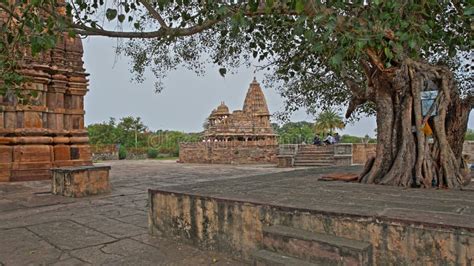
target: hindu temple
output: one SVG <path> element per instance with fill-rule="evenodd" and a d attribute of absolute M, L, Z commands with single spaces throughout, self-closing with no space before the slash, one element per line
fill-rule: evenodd
<path fill-rule="evenodd" d="M 276 144 L 277 140 L 270 123 L 270 114 L 265 97 L 259 83 L 254 78 L 247 92 L 242 110 L 236 110 L 230 113 L 229 109 L 223 102 L 215 109 L 211 113 L 208 119 L 208 127 L 204 134 L 205 141 L 260 141 L 269 144 Z"/>
<path fill-rule="evenodd" d="M 0 96 L 0 182 L 50 179 L 52 174 L 51 169 L 68 166 L 85 166 L 92 165 L 90 147 L 88 143 L 87 131 L 84 126 L 84 97 L 88 90 L 88 82 L 82 59 L 83 53 L 82 43 L 80 37 L 71 38 L 65 33 L 63 38 L 59 40 L 55 48 L 49 51 L 33 57 L 27 53 L 21 61 L 19 70 L 27 79 L 20 92 L 21 96 L 16 93 L 8 93 Z"/>

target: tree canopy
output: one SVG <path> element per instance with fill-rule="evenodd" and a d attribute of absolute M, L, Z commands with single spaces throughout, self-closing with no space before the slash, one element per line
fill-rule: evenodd
<path fill-rule="evenodd" d="M 11 86 L 21 81 L 20 77 L 11 74 L 21 54 L 17 51 L 18 45 L 29 44 L 33 55 L 54 46 L 62 32 L 84 36 L 106 36 L 126 39 L 118 51 L 132 58 L 132 70 L 137 81 L 143 80 L 146 69 L 151 69 L 157 78 L 157 91 L 162 89 L 161 82 L 168 72 L 181 65 L 202 74 L 204 63 L 210 62 L 220 65 L 220 73 L 224 75 L 236 67 L 259 61 L 258 68 L 270 70 L 267 84 L 278 89 L 287 100 L 287 112 L 304 106 L 312 110 L 316 107 L 349 103 L 351 95 L 367 93 L 367 79 L 363 62 L 371 61 L 380 69 L 386 71 L 401 64 L 405 58 L 423 59 L 435 62 L 442 61 L 449 64 L 459 77 L 460 84 L 466 94 L 472 84 L 472 33 L 474 8 L 471 1 L 440 1 L 436 0 L 416 1 L 409 0 L 331 1 L 303 0 L 198 1 L 184 0 L 123 0 L 110 2 L 99 0 L 86 1 L 82 0 L 69 1 L 45 0 L 15 1 L 1 0 L 0 8 L 7 16 L 1 27 L 4 34 L 0 41 L 0 74 L 5 82 Z M 357 110 L 368 111 L 373 107 L 370 101 Z"/>
<path fill-rule="evenodd" d="M 342 120 L 342 117 L 337 114 L 334 110 L 330 109 L 320 112 L 315 120 L 315 123 L 314 128 L 316 133 L 319 134 L 333 133 L 336 129 L 344 129 L 345 125 Z"/>

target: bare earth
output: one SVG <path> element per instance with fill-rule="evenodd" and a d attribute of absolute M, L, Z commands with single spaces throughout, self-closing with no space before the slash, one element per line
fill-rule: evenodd
<path fill-rule="evenodd" d="M 41 264 L 56 265 L 85 265 L 89 264 L 122 265 L 240 265 L 244 264 L 219 252 L 201 251 L 194 247 L 182 244 L 173 239 L 149 236 L 147 226 L 147 189 L 175 185 L 195 183 L 286 171 L 268 166 L 190 165 L 180 164 L 170 161 L 146 161 L 117 161 L 105 163 L 112 166 L 111 176 L 112 194 L 78 199 L 51 195 L 49 181 L 41 181 L 17 183 L 0 183 L 0 265 L 37 265 Z"/>

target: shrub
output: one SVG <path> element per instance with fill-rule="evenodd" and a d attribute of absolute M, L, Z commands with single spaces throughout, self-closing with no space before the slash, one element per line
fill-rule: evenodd
<path fill-rule="evenodd" d="M 151 159 L 154 159 L 158 157 L 158 150 L 150 148 L 150 149 L 147 150 L 147 157 Z"/>
<path fill-rule="evenodd" d="M 127 155 L 127 151 L 125 147 L 121 145 L 119 148 L 119 160 L 121 160 L 126 159 Z"/>

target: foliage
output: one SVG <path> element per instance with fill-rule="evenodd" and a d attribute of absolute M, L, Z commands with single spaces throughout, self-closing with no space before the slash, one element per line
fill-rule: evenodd
<path fill-rule="evenodd" d="M 120 121 L 117 125 L 118 138 L 121 144 L 125 145 L 127 147 L 141 147 L 146 145 L 147 141 L 147 132 L 148 128 L 142 122 L 140 117 L 135 117 L 129 116 L 120 119 Z"/>
<path fill-rule="evenodd" d="M 147 132 L 147 127 L 143 123 L 139 117 L 136 118 L 129 116 L 120 119 L 118 124 L 114 118 L 110 118 L 108 122 L 92 124 L 87 127 L 91 144 L 120 144 L 126 147 L 143 147 L 147 145 L 149 132 Z"/>
<path fill-rule="evenodd" d="M 110 118 L 108 122 L 99 123 L 95 124 L 92 124 L 87 127 L 89 138 L 90 144 L 115 144 L 120 143 L 118 135 L 118 130 L 116 127 L 116 123 L 114 118 Z"/>
<path fill-rule="evenodd" d="M 364 137 L 354 136 L 346 134 L 343 134 L 341 138 L 341 143 L 376 143 L 376 139 L 371 138 L 367 135 Z"/>
<path fill-rule="evenodd" d="M 120 145 L 119 150 L 119 160 L 123 160 L 127 158 L 127 150 L 124 146 Z"/>
<path fill-rule="evenodd" d="M 362 138 L 357 136 L 354 136 L 345 134 L 341 136 L 341 138 L 340 142 L 343 143 L 362 143 Z"/>
<path fill-rule="evenodd" d="M 151 159 L 154 159 L 158 157 L 158 150 L 157 150 L 153 148 L 149 148 L 147 151 L 147 157 Z"/>
<path fill-rule="evenodd" d="M 129 116 L 119 119 L 119 123 L 116 123 L 116 119 L 112 118 L 107 122 L 92 124 L 87 127 L 89 135 L 90 143 L 94 145 L 99 144 L 120 144 L 125 148 L 148 148 L 147 153 L 150 158 L 156 158 L 158 154 L 166 154 L 172 156 L 178 156 L 179 152 L 179 142 L 195 142 L 201 139 L 201 133 L 185 133 L 177 131 L 163 130 L 159 130 L 155 132 L 148 131 L 148 127 L 143 124 L 140 117 L 133 117 Z M 156 157 L 154 154 L 156 151 Z"/>
<path fill-rule="evenodd" d="M 474 130 L 472 129 L 468 129 L 466 133 L 465 140 L 472 141 L 474 141 Z"/>
<path fill-rule="evenodd" d="M 334 110 L 330 109 L 323 111 L 316 117 L 315 122 L 314 128 L 316 134 L 324 134 L 324 135 L 328 133 L 332 134 L 336 129 L 341 129 L 345 128 L 345 126 L 342 120 L 342 117 L 335 112 Z"/>
<path fill-rule="evenodd" d="M 278 140 L 280 144 L 300 144 L 304 142 L 308 144 L 312 143 L 313 137 L 314 139 L 313 124 L 305 121 L 298 122 L 290 122 L 286 123 L 280 127 L 277 124 L 273 125 L 276 133 L 280 136 Z"/>
<path fill-rule="evenodd" d="M 72 36 L 79 34 L 83 36 L 104 36 L 131 39 L 119 49 L 124 54 L 132 58 L 136 81 L 143 81 L 143 75 L 149 67 L 158 78 L 157 90 L 161 90 L 160 82 L 169 71 L 182 66 L 201 74 L 206 60 L 219 65 L 219 74 L 224 75 L 239 65 L 260 61 L 259 69 L 270 69 L 267 84 L 278 89 L 287 100 L 286 111 L 292 111 L 303 106 L 315 111 L 315 107 L 324 107 L 347 104 L 353 92 L 351 85 L 368 86 L 361 61 L 369 58 L 382 70 L 397 66 L 407 58 L 447 62 L 456 54 L 468 59 L 473 45 L 471 28 L 474 9 L 472 1 L 442 1 L 434 0 L 420 1 L 402 0 L 370 1 L 350 1 L 340 0 L 325 2 L 311 0 L 273 1 L 211 1 L 173 0 L 149 1 L 145 0 L 101 1 L 67 1 L 66 6 L 54 9 L 50 7 L 59 4 L 54 0 L 14 1 L 0 0 L 0 7 L 7 15 L 8 20 L 15 20 L 15 28 L 6 22 L 2 26 L 3 37 L 0 42 L 0 56 L 5 57 L 5 62 L 14 62 L 23 54 L 16 47 L 30 43 L 32 55 L 54 46 L 62 36 L 61 32 L 67 32 Z M 356 112 L 371 112 L 374 104 L 370 101 L 357 108 Z M 469 66 L 469 60 L 458 60 L 460 64 L 449 64 L 454 70 Z M 15 68 L 5 63 L 0 74 L 10 73 Z"/>

